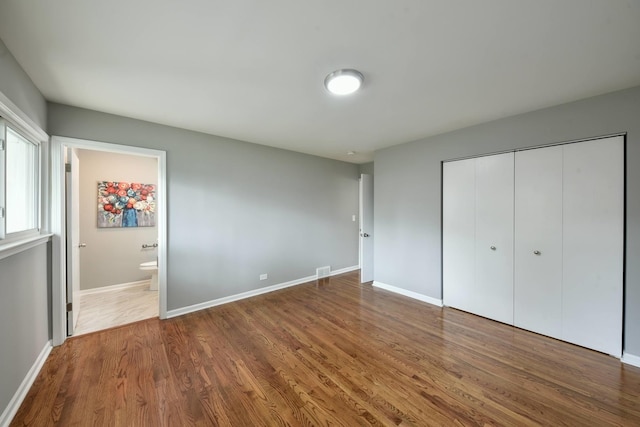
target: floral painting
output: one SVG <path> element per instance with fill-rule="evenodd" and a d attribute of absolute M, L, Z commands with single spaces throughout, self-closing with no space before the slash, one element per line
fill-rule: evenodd
<path fill-rule="evenodd" d="M 112 181 L 102 181 L 98 183 L 98 228 L 142 227 L 151 226 L 155 226 L 155 215 L 156 201 L 155 185 Z"/>

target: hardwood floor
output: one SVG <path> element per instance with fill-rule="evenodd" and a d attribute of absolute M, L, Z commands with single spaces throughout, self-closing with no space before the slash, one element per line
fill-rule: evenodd
<path fill-rule="evenodd" d="M 149 291 L 149 283 L 144 283 L 124 289 L 117 289 L 94 293 L 85 293 L 80 296 L 80 310 L 74 336 L 110 328 L 158 316 L 159 308 L 158 291 Z"/>
<path fill-rule="evenodd" d="M 483 425 L 568 425 L 573 426 L 640 425 L 640 368 L 625 365 L 614 358 L 452 309 L 443 309 L 359 283 L 357 271 L 162 321 L 152 319 L 114 329 L 73 338 L 53 350 L 11 426 L 141 426 L 412 425 L 416 426 Z"/>

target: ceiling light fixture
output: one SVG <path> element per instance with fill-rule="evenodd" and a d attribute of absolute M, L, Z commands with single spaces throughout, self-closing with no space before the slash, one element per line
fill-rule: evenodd
<path fill-rule="evenodd" d="M 347 95 L 356 92 L 362 85 L 364 77 L 359 71 L 352 69 L 340 69 L 329 74 L 325 79 L 324 84 L 328 91 L 337 95 Z"/>

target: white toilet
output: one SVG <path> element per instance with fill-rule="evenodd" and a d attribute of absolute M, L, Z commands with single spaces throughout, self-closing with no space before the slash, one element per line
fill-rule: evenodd
<path fill-rule="evenodd" d="M 145 271 L 149 271 L 151 274 L 151 278 L 149 290 L 158 290 L 158 269 L 157 260 L 143 263 L 140 264 L 140 270 Z"/>

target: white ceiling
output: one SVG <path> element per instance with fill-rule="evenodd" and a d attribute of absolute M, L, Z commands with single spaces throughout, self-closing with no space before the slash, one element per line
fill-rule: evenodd
<path fill-rule="evenodd" d="M 634 0 L 321 0 L 226 0 L 119 0 L 101 1 L 1 0 L 0 5 L 0 37 L 47 100 L 355 163 L 370 161 L 377 149 L 499 118 L 580 99 L 640 84 L 640 1 Z M 325 74 L 340 68 L 356 68 L 366 76 L 363 90 L 352 97 L 333 97 L 322 87 Z"/>

